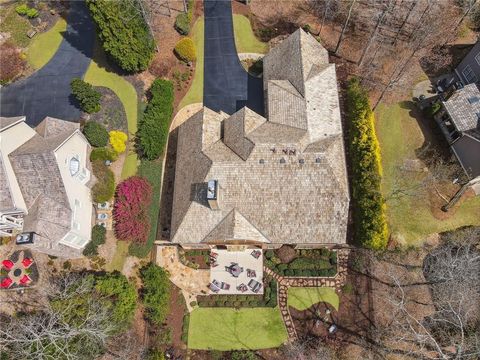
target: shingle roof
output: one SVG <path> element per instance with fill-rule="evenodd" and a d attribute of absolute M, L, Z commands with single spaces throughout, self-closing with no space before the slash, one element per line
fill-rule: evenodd
<path fill-rule="evenodd" d="M 480 176 L 480 139 L 474 137 L 469 134 L 465 134 L 453 143 L 451 147 L 462 166 L 464 170 L 470 179 Z"/>
<path fill-rule="evenodd" d="M 11 126 L 20 121 L 25 119 L 25 117 L 23 116 L 19 116 L 17 117 L 0 117 L 0 130 L 3 130 Z"/>
<path fill-rule="evenodd" d="M 448 100 L 443 103 L 451 119 L 458 131 L 466 131 L 478 128 L 480 129 L 480 92 L 476 84 L 468 84 L 464 88 L 456 90 Z"/>
<path fill-rule="evenodd" d="M 2 157 L 0 155 L 0 209 L 8 209 L 13 207 L 13 203 L 7 178 L 5 167 L 3 163 Z"/>
<path fill-rule="evenodd" d="M 189 243 L 239 241 L 255 241 L 277 243 L 345 243 L 349 200 L 342 132 L 334 65 L 328 63 L 328 54 L 315 39 L 299 30 L 266 56 L 265 64 L 268 69 L 264 75 L 268 89 L 269 121 L 245 108 L 227 118 L 206 108 L 194 115 L 179 127 L 171 231 L 171 240 L 176 243 Z M 219 183 L 218 210 L 211 210 L 206 199 L 207 182 L 213 179 Z M 287 114 L 271 104 L 274 100 L 281 106 L 291 100 L 295 104 L 283 107 Z"/>
<path fill-rule="evenodd" d="M 80 125 L 53 118 L 45 118 L 36 129 L 37 133 L 29 140 L 8 155 L 11 164 L 28 210 L 28 214 L 24 217 L 24 231 L 36 232 L 39 237 L 49 241 L 59 241 L 70 230 L 72 214 L 58 164 L 55 155 L 54 150 L 77 131 Z"/>

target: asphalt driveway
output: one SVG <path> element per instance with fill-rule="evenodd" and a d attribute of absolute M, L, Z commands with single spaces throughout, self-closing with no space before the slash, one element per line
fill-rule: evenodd
<path fill-rule="evenodd" d="M 264 114 L 263 91 L 263 79 L 251 76 L 246 72 L 239 61 L 235 45 L 231 1 L 219 0 L 204 0 L 205 25 L 204 66 L 204 105 L 213 110 L 217 111 L 221 110 L 228 114 L 232 114 L 243 107 L 246 106 L 260 114 Z"/>
<path fill-rule="evenodd" d="M 83 77 L 90 63 L 93 50 L 95 31 L 94 25 L 83 1 L 71 1 L 67 20 L 68 26 L 59 48 L 52 59 L 42 68 L 29 77 L 4 87 L 0 91 L 0 116 L 26 116 L 26 122 L 31 126 L 36 126 L 47 116 L 73 121 L 79 120 L 80 111 L 71 95 L 70 84 L 71 80 L 76 77 Z"/>

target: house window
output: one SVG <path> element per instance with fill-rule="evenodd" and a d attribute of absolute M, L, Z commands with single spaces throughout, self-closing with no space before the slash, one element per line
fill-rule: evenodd
<path fill-rule="evenodd" d="M 90 172 L 86 168 L 82 168 L 78 173 L 76 176 L 76 177 L 81 183 L 85 183 L 89 180 L 90 176 Z"/>
<path fill-rule="evenodd" d="M 476 75 L 470 66 L 471 65 L 467 65 L 462 72 L 463 75 L 467 82 L 468 83 L 472 83 L 477 81 L 477 77 Z"/>
<path fill-rule="evenodd" d="M 72 157 L 69 162 L 69 168 L 71 176 L 74 176 L 79 172 L 80 168 L 80 161 L 78 156 L 74 157 Z"/>
<path fill-rule="evenodd" d="M 475 55 L 475 59 L 478 65 L 480 65 L 480 52 Z"/>

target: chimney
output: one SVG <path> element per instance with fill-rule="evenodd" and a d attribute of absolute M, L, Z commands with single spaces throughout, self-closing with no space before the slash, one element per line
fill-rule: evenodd
<path fill-rule="evenodd" d="M 218 181 L 216 180 L 209 180 L 208 183 L 207 196 L 207 200 L 209 205 L 212 210 L 219 210 L 219 190 Z"/>

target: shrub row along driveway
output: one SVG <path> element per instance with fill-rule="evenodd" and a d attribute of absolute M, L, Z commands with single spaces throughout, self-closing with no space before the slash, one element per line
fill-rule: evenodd
<path fill-rule="evenodd" d="M 204 81 L 204 105 L 215 111 L 223 111 L 228 114 L 232 114 L 241 108 L 247 106 L 258 113 L 263 115 L 263 88 L 262 79 L 250 76 L 243 68 L 238 58 L 235 44 L 231 5 L 231 1 L 207 0 L 204 3 L 205 16 Z"/>
<path fill-rule="evenodd" d="M 1 105 L 0 110 L 0 116 L 18 116 L 25 115 L 27 123 L 32 126 L 36 126 L 46 115 L 66 120 L 78 120 L 80 116 L 80 111 L 71 96 L 70 83 L 74 77 L 83 77 L 90 63 L 93 49 L 95 29 L 87 9 L 83 1 L 71 1 L 68 19 L 68 25 L 61 44 L 54 56 L 45 66 L 28 78 L 14 83 L 1 89 L 0 96 Z"/>

